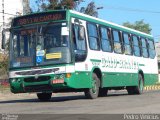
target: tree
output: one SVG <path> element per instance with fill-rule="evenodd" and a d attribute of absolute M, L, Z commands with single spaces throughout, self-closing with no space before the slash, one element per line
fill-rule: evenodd
<path fill-rule="evenodd" d="M 37 0 L 36 3 L 38 7 L 38 12 L 41 11 L 53 10 L 60 9 L 75 9 L 76 10 L 78 5 L 79 5 L 82 0 Z"/>
<path fill-rule="evenodd" d="M 11 20 L 14 18 L 12 17 L 8 18 L 9 23 L 8 21 L 7 25 L 6 23 L 4 29 L 3 30 L 3 34 L 2 32 L 3 40 L 4 38 L 6 43 L 5 44 L 5 49 L 4 50 L 0 50 L 0 76 L 1 74 L 0 79 L 7 79 L 8 77 L 8 73 L 7 75 L 8 71 L 7 73 L 8 69 L 9 57 L 8 58 L 9 52 L 9 33 L 10 35 L 9 29 L 11 26 Z"/>
<path fill-rule="evenodd" d="M 37 6 L 37 8 L 38 8 L 36 12 L 45 11 L 46 11 L 47 5 L 46 0 L 36 0 L 35 2 Z"/>
<path fill-rule="evenodd" d="M 123 27 L 124 26 L 140 31 L 148 34 L 151 34 L 151 30 L 152 30 L 149 24 L 144 22 L 144 20 L 139 20 L 141 21 L 136 21 L 136 22 L 132 24 L 133 23 L 127 22 L 123 23 Z"/>
<path fill-rule="evenodd" d="M 24 15 L 27 14 L 31 13 L 31 9 L 29 5 L 29 0 L 23 0 L 23 13 Z"/>
<path fill-rule="evenodd" d="M 95 2 L 90 2 L 85 9 L 85 7 L 82 7 L 80 11 L 81 12 L 88 15 L 96 17 L 98 17 L 98 13 L 97 8 L 95 4 Z"/>
<path fill-rule="evenodd" d="M 78 8 L 78 7 L 83 0 L 36 0 L 36 5 L 37 3 L 38 8 L 37 12 L 50 10 L 63 9 L 72 9 L 78 11 L 82 13 L 87 14 L 91 16 L 98 17 L 98 13 L 97 8 L 95 4 L 95 2 L 91 2 L 86 6 L 88 7 L 81 7 L 80 11 Z"/>

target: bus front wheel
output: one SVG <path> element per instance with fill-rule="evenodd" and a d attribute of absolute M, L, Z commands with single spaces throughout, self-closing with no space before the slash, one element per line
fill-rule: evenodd
<path fill-rule="evenodd" d="M 86 98 L 90 99 L 94 99 L 98 97 L 99 89 L 100 85 L 100 81 L 96 74 L 94 72 L 92 75 L 92 87 L 88 89 L 85 90 L 85 94 Z"/>
<path fill-rule="evenodd" d="M 40 101 L 49 101 L 51 99 L 52 93 L 37 93 L 37 96 Z"/>

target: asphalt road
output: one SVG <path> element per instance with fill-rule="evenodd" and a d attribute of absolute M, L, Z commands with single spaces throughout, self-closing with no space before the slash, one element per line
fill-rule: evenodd
<path fill-rule="evenodd" d="M 56 94 L 56 95 L 52 97 L 51 101 L 47 102 L 41 102 L 37 99 L 35 95 L 28 95 L 30 94 L 16 96 L 11 94 L 9 96 L 5 95 L 5 98 L 3 95 L 3 99 L 0 99 L 0 113 L 21 114 L 127 114 L 145 114 L 149 114 L 153 113 L 160 114 L 160 91 L 148 91 L 141 95 L 128 95 L 126 91 L 118 91 L 116 92 L 109 92 L 109 95 L 106 97 L 101 97 L 97 99 L 91 100 L 84 97 L 83 93 L 76 93 L 60 94 Z"/>

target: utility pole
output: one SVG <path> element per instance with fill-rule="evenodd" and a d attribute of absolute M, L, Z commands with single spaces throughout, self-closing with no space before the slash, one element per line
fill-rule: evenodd
<path fill-rule="evenodd" d="M 2 23 L 3 21 L 2 28 L 3 31 L 5 24 L 5 20 L 4 7 L 4 0 L 2 0 Z"/>
<path fill-rule="evenodd" d="M 4 31 L 5 27 L 4 29 L 5 23 L 5 19 L 4 6 L 4 0 L 2 0 L 2 5 L 1 3 L 2 8 L 2 12 L 1 10 L 2 16 L 2 25 L 0 27 L 1 27 L 0 30 L 0 46 L 2 43 L 2 39 L 4 35 Z M 0 54 L 2 52 L 1 45 L 0 47 Z"/>
<path fill-rule="evenodd" d="M 25 15 L 31 12 L 29 4 L 29 0 L 22 0 L 23 10 L 23 14 Z"/>

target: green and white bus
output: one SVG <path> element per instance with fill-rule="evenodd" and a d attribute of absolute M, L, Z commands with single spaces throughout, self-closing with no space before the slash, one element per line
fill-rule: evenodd
<path fill-rule="evenodd" d="M 144 86 L 155 84 L 158 80 L 158 72 L 157 61 L 153 37 L 150 35 L 131 29 L 106 21 L 80 13 L 70 10 L 59 10 L 57 11 L 51 11 L 32 14 L 18 17 L 13 19 L 10 31 L 11 32 L 10 41 L 10 60 L 9 77 L 11 92 L 16 93 L 28 93 L 33 92 L 37 93 L 38 99 L 42 100 L 42 101 L 51 99 L 52 93 L 63 92 L 84 92 L 87 98 L 94 99 L 100 96 L 106 96 L 109 89 L 110 90 L 117 90 L 126 89 L 129 94 L 142 94 Z"/>

